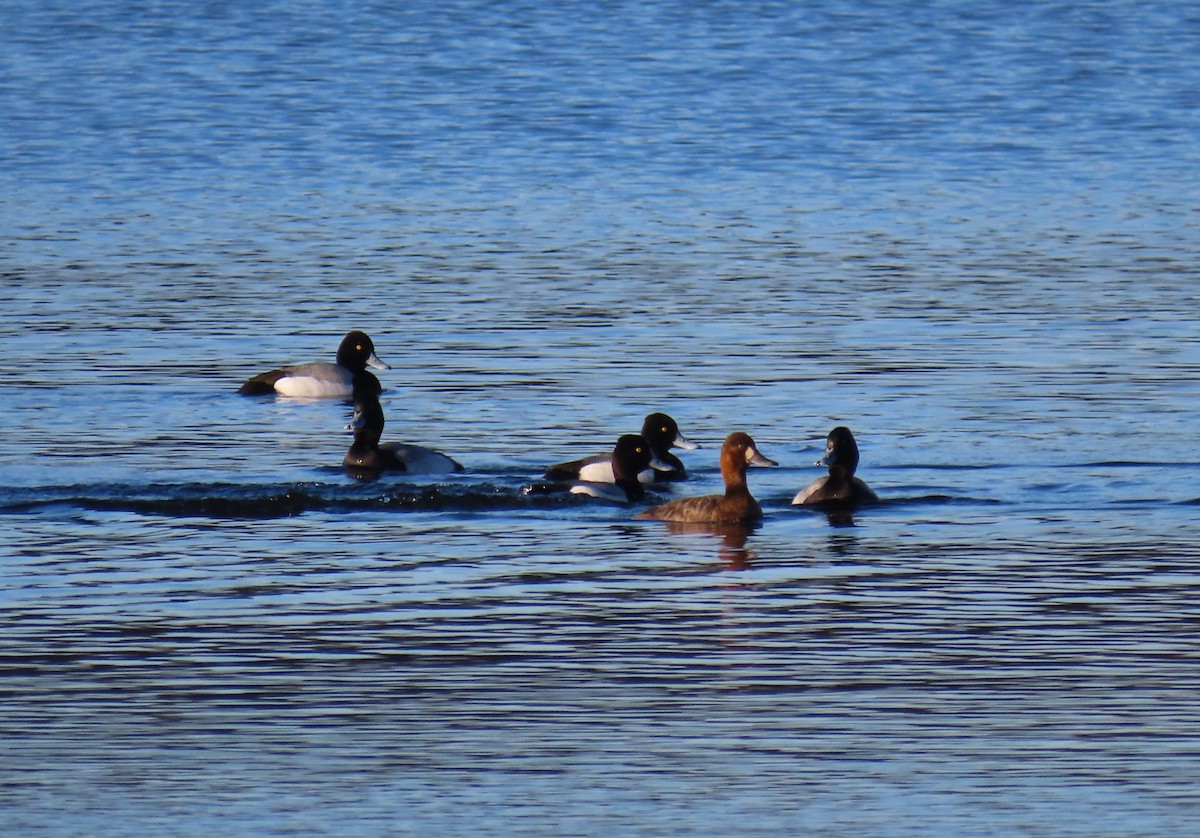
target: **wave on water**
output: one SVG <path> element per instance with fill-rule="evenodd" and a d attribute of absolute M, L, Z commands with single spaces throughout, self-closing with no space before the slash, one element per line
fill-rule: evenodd
<path fill-rule="evenodd" d="M 472 512 L 539 510 L 595 505 L 596 499 L 567 492 L 567 485 L 536 481 L 523 483 L 494 481 L 466 482 L 455 480 L 435 484 L 394 481 L 346 484 L 299 482 L 284 485 L 207 482 L 137 484 L 126 482 L 0 488 L 0 514 L 21 514 L 59 508 L 121 512 L 178 517 L 240 518 L 294 517 L 308 512 L 429 511 Z M 888 507 L 909 504 L 989 503 L 936 494 L 884 499 L 872 507 Z M 821 509 L 817 507 L 791 507 L 787 500 L 762 499 L 763 509 Z M 648 504 L 669 498 L 669 493 L 660 498 L 648 497 Z"/>
<path fill-rule="evenodd" d="M 455 511 L 464 512 L 553 508 L 585 503 L 590 499 L 560 491 L 532 492 L 525 486 L 490 483 L 452 483 L 418 484 L 393 482 L 349 486 L 314 482 L 283 485 L 216 483 L 169 483 L 140 485 L 123 483 L 0 489 L 0 514 L 20 514 L 56 508 L 69 508 L 183 517 L 248 518 L 290 517 L 309 512 L 400 511 Z"/>

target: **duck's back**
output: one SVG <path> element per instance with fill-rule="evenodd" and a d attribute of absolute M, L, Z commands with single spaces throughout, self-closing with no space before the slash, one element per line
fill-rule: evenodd
<path fill-rule="evenodd" d="M 869 503 L 878 501 L 878 497 L 861 478 L 836 479 L 828 475 L 819 478 L 798 493 L 792 501 L 792 505 L 807 505 L 827 503 L 832 504 L 844 504 Z"/>
<path fill-rule="evenodd" d="M 572 481 L 579 480 L 591 482 L 614 483 L 615 479 L 610 454 L 598 454 L 593 456 L 554 465 L 548 468 L 544 474 L 545 479 L 560 481 Z"/>
<path fill-rule="evenodd" d="M 354 391 L 354 372 L 337 364 L 322 362 L 314 362 L 284 368 L 283 373 L 275 382 L 275 390 L 283 395 L 297 397 L 324 397 L 351 396 Z"/>
<path fill-rule="evenodd" d="M 401 443 L 386 443 L 380 447 L 380 451 L 400 462 L 406 472 L 431 474 L 459 472 L 463 470 L 463 466 L 450 457 L 435 450 L 421 446 Z"/>
<path fill-rule="evenodd" d="M 710 495 L 685 498 L 669 501 L 637 515 L 637 519 L 666 521 L 684 523 L 734 523 L 761 518 L 761 508 L 755 499 L 748 494 L 724 495 Z"/>
<path fill-rule="evenodd" d="M 256 375 L 245 381 L 239 388 L 238 394 L 254 396 L 273 394 L 277 392 L 276 387 L 277 382 L 285 375 L 285 369 L 277 369 Z"/>

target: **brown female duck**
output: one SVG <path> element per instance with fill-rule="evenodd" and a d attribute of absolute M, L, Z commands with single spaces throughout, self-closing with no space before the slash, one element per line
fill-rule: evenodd
<path fill-rule="evenodd" d="M 721 473 L 725 484 L 725 493 L 678 499 L 661 504 L 636 515 L 637 519 L 658 520 L 686 523 L 749 523 L 762 517 L 761 507 L 749 492 L 746 480 L 746 470 L 751 465 L 777 467 L 778 463 L 761 454 L 750 436 L 742 432 L 734 432 L 728 436 L 722 447 L 720 458 Z"/>

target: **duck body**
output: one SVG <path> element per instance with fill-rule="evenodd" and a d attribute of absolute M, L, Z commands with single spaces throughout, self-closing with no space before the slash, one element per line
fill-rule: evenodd
<path fill-rule="evenodd" d="M 878 497 L 862 479 L 852 476 L 847 477 L 844 472 L 835 468 L 827 475 L 819 478 L 796 495 L 792 501 L 792 505 L 808 505 L 829 504 L 852 505 L 878 502 Z"/>
<path fill-rule="evenodd" d="M 649 447 L 651 455 L 651 465 L 641 470 L 637 476 L 638 482 L 648 483 L 685 479 L 688 474 L 681 460 L 668 450 L 673 447 L 689 450 L 694 450 L 701 447 L 683 436 L 673 418 L 663 413 L 654 413 L 647 416 L 643 424 L 641 436 Z M 560 481 L 581 481 L 603 483 L 614 483 L 616 479 L 612 469 L 612 458 L 610 454 L 599 454 L 551 466 L 544 474 L 545 479 Z"/>
<path fill-rule="evenodd" d="M 401 443 L 385 443 L 372 448 L 351 446 L 343 460 L 343 465 L 348 468 L 382 472 L 387 471 L 432 474 L 446 474 L 464 471 L 462 465 L 450 457 L 433 449 L 421 446 Z"/>
<path fill-rule="evenodd" d="M 828 434 L 825 455 L 815 464 L 828 466 L 828 474 L 819 478 L 803 489 L 793 498 L 792 505 L 833 505 L 848 506 L 878 502 L 878 497 L 863 480 L 855 476 L 860 456 L 856 441 L 850 429 L 839 425 Z"/>
<path fill-rule="evenodd" d="M 598 483 L 615 483 L 616 478 L 612 466 L 610 454 L 599 454 L 592 456 L 554 465 L 547 469 L 544 474 L 545 479 L 562 482 L 579 481 Z"/>
<path fill-rule="evenodd" d="M 360 331 L 350 331 L 342 341 L 338 350 L 335 363 L 316 362 L 287 366 L 254 376 L 243 383 L 238 392 L 244 395 L 259 395 L 274 394 L 304 398 L 348 398 L 361 392 L 378 395 L 382 390 L 379 380 L 365 367 L 386 370 L 391 368 L 377 357 L 371 337 Z"/>
<path fill-rule="evenodd" d="M 463 471 L 463 467 L 454 459 L 431 448 L 403 443 L 379 443 L 385 420 L 377 395 L 370 393 L 360 393 L 356 396 L 354 417 L 346 428 L 354 431 L 354 440 L 343 460 L 343 465 L 358 476 L 371 476 L 385 471 L 433 474 L 445 474 Z"/>
<path fill-rule="evenodd" d="M 746 471 L 749 466 L 775 466 L 779 464 L 761 454 L 750 436 L 741 432 L 734 432 L 727 437 L 722 447 L 720 459 L 721 472 L 725 485 L 725 493 L 683 498 L 666 502 L 636 515 L 636 519 L 689 523 L 746 524 L 762 518 L 762 508 L 749 492 L 746 480 Z"/>

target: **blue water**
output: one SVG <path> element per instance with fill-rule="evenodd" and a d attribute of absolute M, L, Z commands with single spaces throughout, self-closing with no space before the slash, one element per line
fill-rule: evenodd
<path fill-rule="evenodd" d="M 1200 459 L 1200 339 L 1200 13 L 1189 3 L 712 3 L 594 4 L 72 3 L 0 3 L 0 832 L 7 834 L 1040 835 L 1191 835 L 1200 813 Z M 667 410 L 702 450 L 682 453 L 693 477 L 651 500 L 718 491 L 717 450 L 727 432 L 745 429 L 780 467 L 749 474 L 766 518 L 747 533 L 673 531 L 619 506 L 523 491 L 551 463 L 604 450 L 653 410 Z M 348 404 L 238 397 L 242 379 L 285 362 L 329 359 L 350 328 L 367 329 L 384 361 L 385 439 L 438 446 L 468 468 L 453 478 L 358 481 L 342 473 Z M 789 507 L 836 423 L 855 429 L 865 478 L 883 502 L 845 517 Z"/>

